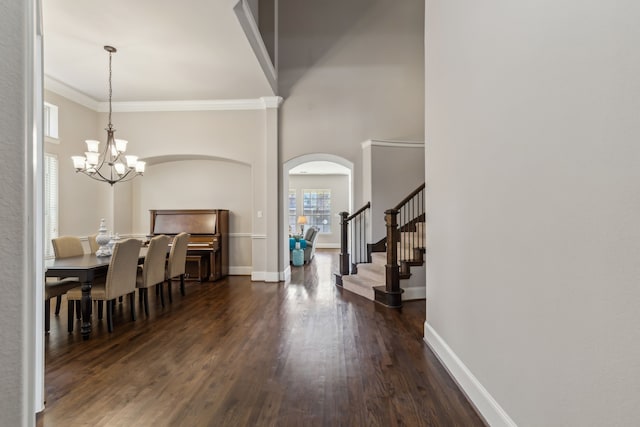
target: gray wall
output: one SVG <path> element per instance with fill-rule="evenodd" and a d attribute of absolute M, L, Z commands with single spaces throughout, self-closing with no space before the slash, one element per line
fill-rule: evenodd
<path fill-rule="evenodd" d="M 365 199 L 371 201 L 371 236 L 370 243 L 377 242 L 386 236 L 385 211 L 394 207 L 414 190 L 425 182 L 424 173 L 425 167 L 424 144 L 407 144 L 387 142 L 371 141 L 364 149 L 363 157 L 365 162 L 370 160 L 370 166 L 366 166 L 363 181 L 370 182 L 370 187 L 365 185 Z"/>
<path fill-rule="evenodd" d="M 493 0 L 474 2 L 428 0 L 427 4 L 426 41 L 426 120 L 428 204 L 427 337 L 436 346 L 435 332 L 519 426 L 632 426 L 640 421 L 640 284 L 640 142 L 640 51 L 639 2 L 567 1 L 508 2 Z"/>
<path fill-rule="evenodd" d="M 323 233 L 319 234 L 317 242 L 317 247 L 339 247 L 340 243 L 340 218 L 336 215 L 340 212 L 349 211 L 349 179 L 347 175 L 289 175 L 289 189 L 296 190 L 298 215 L 302 215 L 302 195 L 304 189 L 327 189 L 331 190 L 331 233 Z"/>
<path fill-rule="evenodd" d="M 0 401 L 1 424 L 9 426 L 34 425 L 33 366 L 34 347 L 32 340 L 35 328 L 32 319 L 34 301 L 32 297 L 33 286 L 30 281 L 33 277 L 33 218 L 30 219 L 31 210 L 33 159 L 29 154 L 32 144 L 31 133 L 24 131 L 32 128 L 30 116 L 34 66 L 32 62 L 33 49 L 30 35 L 33 30 L 31 24 L 32 2 L 0 2 L 0 55 L 3 59 L 0 63 L 0 166 L 5 177 L 0 182 L 0 230 L 2 237 L 0 244 L 0 261 L 3 276 L 0 286 L 1 295 L 0 302 L 0 393 L 2 397 Z"/>
<path fill-rule="evenodd" d="M 412 140 L 424 140 L 424 90 L 423 35 L 424 3 L 420 0 L 395 1 L 391 0 L 354 0 L 347 2 L 339 0 L 318 1 L 308 0 L 279 0 L 279 91 L 285 100 L 281 109 L 281 160 L 285 162 L 301 155 L 315 153 L 331 153 L 342 157 L 354 163 L 355 191 L 354 208 L 361 206 L 362 196 L 361 142 L 372 138 Z"/>

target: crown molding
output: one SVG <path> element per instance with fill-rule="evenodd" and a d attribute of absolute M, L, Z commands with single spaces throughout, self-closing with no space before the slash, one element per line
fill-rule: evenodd
<path fill-rule="evenodd" d="M 166 101 L 112 102 L 112 108 L 114 112 L 150 112 L 173 111 L 219 111 L 242 110 L 265 110 L 265 103 L 260 99 L 230 99 L 228 100 L 196 100 Z M 97 111 L 102 112 L 108 112 L 108 102 L 99 102 Z"/>
<path fill-rule="evenodd" d="M 268 108 L 277 108 L 282 101 L 282 97 L 274 96 L 253 99 L 233 99 L 211 100 L 190 100 L 168 101 L 150 101 L 112 102 L 112 111 L 117 112 L 149 112 L 172 111 L 221 111 L 244 110 L 264 110 Z M 45 74 L 44 83 L 45 89 L 97 112 L 108 112 L 109 102 L 100 102 Z"/>
<path fill-rule="evenodd" d="M 44 75 L 44 89 L 50 91 L 67 99 L 77 103 L 94 111 L 98 111 L 99 102 L 69 86 L 49 76 Z"/>
<path fill-rule="evenodd" d="M 282 97 L 278 96 L 271 96 L 269 97 L 261 97 L 260 99 L 263 105 L 263 108 L 267 109 L 268 108 L 278 108 L 281 103 L 282 103 L 283 99 Z"/>
<path fill-rule="evenodd" d="M 373 146 L 391 147 L 402 148 L 424 148 L 424 141 L 414 141 L 392 140 L 377 140 L 371 139 L 361 143 L 362 148 Z"/>

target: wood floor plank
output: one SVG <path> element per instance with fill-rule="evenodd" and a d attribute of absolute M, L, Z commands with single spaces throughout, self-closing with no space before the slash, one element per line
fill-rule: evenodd
<path fill-rule="evenodd" d="M 128 301 L 116 305 L 113 334 L 107 333 L 105 320 L 99 321 L 94 308 L 94 330 L 90 341 L 81 340 L 77 319 L 74 334 L 68 334 L 64 303 L 60 317 L 52 317 L 50 334 L 46 336 L 46 410 L 37 417 L 39 427 L 110 426 L 437 426 L 483 426 L 482 421 L 422 340 L 425 301 L 407 302 L 401 310 L 390 310 L 336 287 L 332 282 L 332 274 L 337 268 L 337 251 L 318 250 L 313 262 L 303 267 L 293 267 L 290 283 L 251 282 L 247 276 L 232 276 L 215 283 L 188 282 L 184 298 L 179 293 L 178 286 L 174 286 L 173 303 L 163 308 L 151 291 L 149 318 L 138 308 L 138 320 L 130 321 Z"/>

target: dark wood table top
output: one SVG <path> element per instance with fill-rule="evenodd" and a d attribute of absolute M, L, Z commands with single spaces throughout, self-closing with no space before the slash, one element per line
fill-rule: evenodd
<path fill-rule="evenodd" d="M 83 254 L 85 255 L 72 257 L 55 259 L 50 259 L 45 261 L 45 275 L 49 277 L 68 276 L 81 276 L 85 273 L 90 271 L 107 270 L 112 256 L 103 257 L 99 257 L 94 254 Z M 144 260 L 148 250 L 147 246 L 140 249 L 140 260 Z"/>

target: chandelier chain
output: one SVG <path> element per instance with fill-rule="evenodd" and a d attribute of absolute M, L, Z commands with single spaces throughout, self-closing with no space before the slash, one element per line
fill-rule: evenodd
<path fill-rule="evenodd" d="M 112 52 L 109 52 L 109 78 L 108 76 L 109 82 L 109 108 L 108 127 L 112 129 L 112 121 L 111 123 L 112 117 Z"/>

